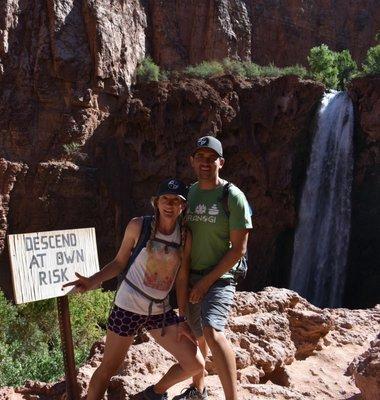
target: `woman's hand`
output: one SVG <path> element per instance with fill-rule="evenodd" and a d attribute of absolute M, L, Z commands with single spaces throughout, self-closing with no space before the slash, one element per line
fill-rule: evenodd
<path fill-rule="evenodd" d="M 187 322 L 182 322 L 177 325 L 177 341 L 180 342 L 183 335 L 189 339 L 196 345 L 197 345 L 196 337 L 195 337 L 190 328 Z"/>
<path fill-rule="evenodd" d="M 100 284 L 97 280 L 92 277 L 87 277 L 83 276 L 76 272 L 75 274 L 78 279 L 74 281 L 67 283 L 62 286 L 62 289 L 69 286 L 75 286 L 75 291 L 81 293 L 94 289 L 100 286 Z"/>

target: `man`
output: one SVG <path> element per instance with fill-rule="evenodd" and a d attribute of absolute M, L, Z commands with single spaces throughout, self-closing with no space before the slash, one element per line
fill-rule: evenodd
<path fill-rule="evenodd" d="M 249 231 L 252 227 L 250 207 L 243 193 L 235 185 L 230 187 L 228 197 L 228 208 L 227 213 L 223 204 L 223 187 L 227 182 L 220 178 L 219 174 L 224 164 L 222 144 L 219 140 L 211 136 L 206 136 L 198 139 L 195 150 L 190 160 L 198 180 L 190 187 L 188 199 L 188 223 L 193 238 L 191 254 L 190 277 L 190 288 L 187 318 L 190 325 L 197 338 L 203 354 L 207 354 L 207 344 L 211 351 L 214 364 L 222 384 L 226 400 L 237 400 L 237 384 L 235 356 L 230 343 L 226 338 L 223 332 L 226 324 L 230 307 L 233 302 L 236 285 L 233 272 L 242 256 L 246 253 L 246 249 Z M 204 384 L 204 378 L 203 374 L 193 377 L 193 385 L 175 399 L 207 399 L 207 394 Z"/>

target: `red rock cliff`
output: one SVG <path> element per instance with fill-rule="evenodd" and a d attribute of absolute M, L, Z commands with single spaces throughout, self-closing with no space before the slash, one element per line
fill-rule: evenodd
<path fill-rule="evenodd" d="M 368 48 L 375 44 L 375 36 L 380 26 L 380 10 L 377 0 L 348 1 L 344 0 L 321 0 L 317 1 L 287 0 L 270 1 L 264 0 L 209 0 L 200 2 L 194 1 L 168 0 L 169 1 L 147 1 L 147 12 L 150 28 L 150 50 L 155 60 L 161 65 L 167 68 L 175 68 L 197 63 L 203 60 L 220 59 L 228 57 L 254 61 L 263 65 L 273 62 L 279 66 L 293 65 L 297 63 L 307 65 L 307 58 L 310 48 L 325 43 L 332 49 L 338 51 L 349 49 L 354 59 L 361 63 Z"/>
<path fill-rule="evenodd" d="M 306 167 L 310 137 L 310 123 L 323 89 L 321 85 L 292 77 L 256 80 L 249 82 L 226 76 L 203 81 L 185 79 L 130 87 L 138 60 L 145 56 L 146 44 L 162 51 L 164 59 L 169 48 L 154 37 L 166 38 L 168 43 L 191 40 L 194 55 L 201 58 L 205 48 L 210 54 L 229 55 L 243 58 L 249 55 L 246 45 L 250 36 L 244 33 L 254 15 L 249 2 L 204 2 L 193 16 L 186 7 L 194 7 L 195 2 L 164 2 L 143 2 L 128 0 L 121 2 L 68 0 L 40 2 L 8 0 L 0 11 L 0 130 L 1 225 L 0 250 L 4 250 L 4 236 L 9 233 L 91 226 L 96 226 L 102 264 L 114 255 L 126 223 L 130 217 L 149 210 L 148 201 L 159 179 L 171 175 L 178 175 L 190 182 L 193 178 L 187 159 L 195 138 L 205 134 L 218 135 L 225 145 L 227 161 L 223 174 L 244 190 L 256 209 L 255 231 L 250 244 L 251 273 L 245 284 L 250 289 L 270 284 L 286 284 L 292 249 L 293 231 L 296 223 L 297 203 Z M 376 103 L 379 91 L 372 91 L 370 96 L 359 95 L 357 104 Z M 171 23 L 185 33 L 170 37 L 166 21 L 172 15 Z M 192 30 L 174 18 L 176 14 L 193 18 Z M 368 120 L 365 106 L 358 111 Z M 184 46 L 184 60 L 191 61 Z M 374 4 L 369 2 L 354 2 L 359 9 L 361 4 Z M 154 12 L 156 27 L 149 18 Z M 206 47 L 201 44 L 203 38 L 208 41 Z M 371 22 L 377 18 L 374 11 Z"/>

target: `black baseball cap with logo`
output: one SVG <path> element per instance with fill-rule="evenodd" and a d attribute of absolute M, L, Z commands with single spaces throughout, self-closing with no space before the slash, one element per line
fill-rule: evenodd
<path fill-rule="evenodd" d="M 212 136 L 206 136 L 199 138 L 196 143 L 196 147 L 193 153 L 194 155 L 199 149 L 203 148 L 207 148 L 211 149 L 216 152 L 219 156 L 219 157 L 223 157 L 223 150 L 221 142 L 216 138 Z"/>
<path fill-rule="evenodd" d="M 188 190 L 187 186 L 181 181 L 175 178 L 168 178 L 159 184 L 156 196 L 158 197 L 167 194 L 171 194 L 176 195 L 180 197 L 184 200 L 186 200 L 187 196 Z"/>

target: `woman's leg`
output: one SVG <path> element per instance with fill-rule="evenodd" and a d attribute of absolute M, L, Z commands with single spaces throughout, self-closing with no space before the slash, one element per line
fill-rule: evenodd
<path fill-rule="evenodd" d="M 173 365 L 168 371 L 154 387 L 155 393 L 164 393 L 175 384 L 195 375 L 200 374 L 204 369 L 204 360 L 200 351 L 194 343 L 188 338 L 182 335 L 180 341 L 177 341 L 177 325 L 172 325 L 165 328 L 165 335 L 161 337 L 161 329 L 156 329 L 149 331 L 158 344 L 159 344 L 177 359 L 178 363 Z M 203 379 L 200 383 L 200 390 L 203 391 L 204 385 Z"/>
<path fill-rule="evenodd" d="M 96 370 L 92 376 L 89 386 L 87 397 L 87 400 L 98 400 L 102 399 L 111 378 L 116 372 L 123 361 L 128 350 L 133 341 L 133 336 L 121 336 L 107 329 L 106 343 L 103 358 L 100 366 Z"/>
<path fill-rule="evenodd" d="M 208 374 L 206 370 L 202 370 L 199 374 L 193 376 L 193 382 L 192 386 L 196 387 L 201 393 L 203 391 L 204 383 L 204 379 Z M 209 348 L 203 335 L 202 337 L 197 338 L 199 348 L 205 360 L 208 355 L 209 351 Z"/>

